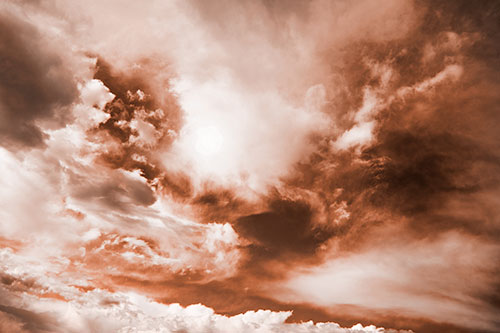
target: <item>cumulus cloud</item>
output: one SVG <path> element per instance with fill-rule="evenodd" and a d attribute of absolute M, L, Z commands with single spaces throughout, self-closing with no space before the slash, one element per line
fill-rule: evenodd
<path fill-rule="evenodd" d="M 486 1 L 479 4 L 420 1 L 291 1 L 286 4 L 274 1 L 108 1 L 71 2 L 57 1 L 8 1 L 0 5 L 0 142 L 0 268 L 0 331 L 158 331 L 339 332 L 392 332 L 380 326 L 419 331 L 494 331 L 498 325 L 498 264 L 499 168 L 498 93 L 498 3 Z"/>
<path fill-rule="evenodd" d="M 66 285 L 57 280 L 46 277 L 40 268 L 46 271 L 47 267 L 33 265 L 22 273 L 11 269 L 8 265 L 12 263 L 22 264 L 25 259 L 9 250 L 2 250 L 2 265 L 7 268 L 1 281 L 0 292 L 8 300 L 8 304 L 0 305 L 1 328 L 12 329 L 16 332 L 73 332 L 96 331 L 131 332 L 149 331 L 170 332 L 283 332 L 409 332 L 391 330 L 358 324 L 349 329 L 332 322 L 320 323 L 307 322 L 293 324 L 285 323 L 291 312 L 276 312 L 268 310 L 249 311 L 233 316 L 219 315 L 212 309 L 200 304 L 195 304 L 185 307 L 175 304 L 161 304 L 134 292 L 115 292 L 78 285 Z M 82 283 L 74 279 L 73 283 Z M 26 284 L 30 280 L 35 282 Z"/>

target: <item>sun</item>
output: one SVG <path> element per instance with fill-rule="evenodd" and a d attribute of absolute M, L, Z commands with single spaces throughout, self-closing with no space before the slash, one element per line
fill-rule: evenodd
<path fill-rule="evenodd" d="M 223 138 L 219 130 L 213 126 L 204 126 L 199 128 L 195 132 L 195 148 L 197 152 L 203 155 L 213 155 L 220 152 L 223 142 Z"/>

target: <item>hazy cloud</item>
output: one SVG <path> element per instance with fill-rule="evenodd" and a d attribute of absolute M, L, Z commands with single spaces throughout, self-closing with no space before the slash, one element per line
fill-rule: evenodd
<path fill-rule="evenodd" d="M 0 330 L 36 332 L 131 331 L 216 332 L 392 332 L 374 326 L 429 332 L 495 331 L 498 326 L 498 249 L 500 205 L 499 63 L 499 6 L 498 2 L 400 1 L 275 1 L 90 1 L 85 3 L 58 1 L 3 2 L 0 9 L 0 216 Z"/>

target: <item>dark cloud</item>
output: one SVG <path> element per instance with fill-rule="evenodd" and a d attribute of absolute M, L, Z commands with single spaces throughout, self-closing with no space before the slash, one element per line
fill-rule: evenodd
<path fill-rule="evenodd" d="M 204 190 L 198 192 L 198 194 L 192 198 L 191 203 L 195 212 L 197 219 L 203 222 L 219 222 L 236 221 L 244 212 L 252 213 L 261 206 L 250 203 L 236 194 L 234 190 L 210 184 L 205 186 Z"/>
<path fill-rule="evenodd" d="M 110 64 L 98 58 L 94 77 L 102 81 L 107 88 L 115 95 L 114 99 L 105 105 L 104 110 L 110 117 L 88 133 L 91 139 L 104 145 L 107 149 L 100 154 L 99 161 L 115 169 L 138 170 L 151 186 L 157 189 L 161 193 L 180 200 L 186 200 L 192 196 L 193 190 L 190 179 L 181 171 L 169 172 L 157 158 L 154 153 L 158 151 L 164 151 L 171 145 L 182 125 L 182 113 L 176 101 L 175 95 L 168 90 L 168 80 L 161 85 L 162 89 L 152 86 L 156 82 L 151 78 L 155 75 L 150 72 L 155 66 L 150 59 L 141 60 L 126 73 L 112 68 Z M 143 138 L 138 123 L 145 124 L 149 131 L 147 138 Z M 156 91 L 161 90 L 164 96 Z"/>
<path fill-rule="evenodd" d="M 305 202 L 282 199 L 275 199 L 269 203 L 269 210 L 258 214 L 254 214 L 238 218 L 234 226 L 235 230 L 242 236 L 252 241 L 253 246 L 257 247 L 258 251 L 264 251 L 269 257 L 273 257 L 283 255 L 290 255 L 309 256 L 313 255 L 316 248 L 331 236 L 330 232 L 315 227 L 312 222 L 312 217 L 313 213 L 311 207 Z"/>
<path fill-rule="evenodd" d="M 499 87 L 498 43 L 498 5 L 493 2 L 485 2 L 477 9 L 463 2 L 456 6 L 444 1 L 431 5 L 421 2 L 420 6 L 425 7 L 421 23 L 410 36 L 392 41 L 359 41 L 332 52 L 330 100 L 325 109 L 340 130 L 349 129 L 355 122 L 351 114 L 362 106 L 364 94 L 367 88 L 377 91 L 377 97 L 386 101 L 393 97 L 374 117 L 376 123 L 372 142 L 357 150 L 335 151 L 331 146 L 335 133 L 317 140 L 316 151 L 296 165 L 295 171 L 283 180 L 283 192 L 300 193 L 293 199 L 279 195 L 260 198 L 266 203 L 258 209 L 237 196 L 229 189 L 212 187 L 196 192 L 187 176 L 171 174 L 154 167 L 149 173 L 160 180 L 166 194 L 192 206 L 203 221 L 229 220 L 238 234 L 248 242 L 243 248 L 247 254 L 234 281 L 224 281 L 225 290 L 222 286 L 198 284 L 201 278 L 195 275 L 166 282 L 120 280 L 116 282 L 154 289 L 160 285 L 174 284 L 178 292 L 170 295 L 166 302 L 194 303 L 201 301 L 221 312 L 244 311 L 233 305 L 237 302 L 255 306 L 266 306 L 250 293 L 236 296 L 248 283 L 282 278 L 290 268 L 323 261 L 319 249 L 333 240 L 339 243 L 338 252 L 343 254 L 393 241 L 394 233 L 384 231 L 396 227 L 408 241 L 434 237 L 450 230 L 482 237 L 485 241 L 498 240 L 499 232 L 494 196 L 498 195 L 500 138 L 497 130 L 499 97 L 494 93 Z M 107 108 L 112 120 L 101 127 L 122 143 L 129 142 L 133 131 L 116 127 L 119 120 L 131 121 L 133 115 L 122 102 L 128 98 L 124 89 L 112 88 L 122 100 L 115 99 Z M 464 69 L 459 80 L 442 79 L 431 87 L 421 91 L 413 90 L 402 97 L 397 92 L 437 77 L 450 64 Z M 443 325 L 423 319 L 411 326 L 426 331 L 462 331 L 453 325 Z M 386 318 L 376 313 L 370 321 L 408 328 L 409 319 Z M 392 79 L 384 84 L 382 75 L 373 75 L 375 64 L 387 65 L 392 71 Z M 491 290 L 490 296 L 470 295 L 489 303 L 492 309 L 498 309 L 496 290 Z M 344 207 L 349 214 L 339 220 L 339 208 Z M 309 198 L 303 193 L 315 193 Z M 125 165 L 121 159 L 116 165 Z"/>
<path fill-rule="evenodd" d="M 380 114 L 380 124 L 377 130 L 377 143 L 365 150 L 362 158 L 367 162 L 363 183 L 372 190 L 368 198 L 373 205 L 389 207 L 391 211 L 415 218 L 415 227 L 422 228 L 423 234 L 453 228 L 466 229 L 473 233 L 482 232 L 488 234 L 499 228 L 488 222 L 488 208 L 477 198 L 484 193 L 498 190 L 499 183 L 500 159 L 499 132 L 490 125 L 500 122 L 499 112 L 500 98 L 488 92 L 499 88 L 500 80 L 490 72 L 500 72 L 500 63 L 487 55 L 499 51 L 498 44 L 493 45 L 492 40 L 500 41 L 500 36 L 493 29 L 495 17 L 499 18 L 498 4 L 483 2 L 480 9 L 472 10 L 469 5 L 463 3 L 456 8 L 450 8 L 446 3 L 430 7 L 426 22 L 431 22 L 432 30 L 426 24 L 422 24 L 422 39 L 428 41 L 439 40 L 450 28 L 454 33 L 453 38 L 460 38 L 461 49 L 451 50 L 436 42 L 435 58 L 433 62 L 442 68 L 452 61 L 460 62 L 465 70 L 461 80 L 455 83 L 447 82 L 427 93 L 417 94 L 391 106 Z M 429 77 L 427 65 L 408 67 L 404 61 L 395 65 L 402 77 L 397 84 L 412 84 L 408 78 L 424 79 L 422 72 Z M 481 214 L 458 217 L 452 209 L 447 209 L 452 201 L 473 204 Z M 475 41 L 463 33 L 480 34 Z M 439 14 L 442 19 L 439 23 L 433 20 Z M 484 56 L 476 56 L 475 51 L 479 49 Z M 411 61 L 414 65 L 419 63 L 418 58 Z M 415 51 L 416 56 L 421 58 L 422 53 Z M 469 15 L 461 15 L 467 11 Z"/>
<path fill-rule="evenodd" d="M 23 309 L 9 306 L 0 305 L 0 312 L 7 314 L 14 321 L 20 324 L 20 328 L 28 332 L 39 333 L 57 332 L 61 331 L 58 324 L 57 319 L 48 314 L 42 313 L 37 313 Z"/>
<path fill-rule="evenodd" d="M 116 209 L 123 211 L 129 211 L 131 208 L 131 204 L 139 206 L 148 206 L 154 203 L 156 200 L 155 194 L 148 185 L 138 180 L 131 179 L 126 177 L 114 177 L 110 175 L 110 179 L 99 182 L 95 180 L 90 181 L 74 175 L 71 180 L 75 182 L 72 195 L 75 199 L 82 200 L 89 202 L 95 202 L 104 207 Z"/>
<path fill-rule="evenodd" d="M 166 303 L 177 302 L 186 305 L 200 302 L 220 313 L 231 315 L 261 308 L 296 311 L 291 320 L 334 320 L 346 326 L 359 322 L 431 332 L 466 332 L 455 325 L 433 322 L 426 311 L 423 319 L 405 309 L 385 309 L 379 312 L 361 307 L 367 295 L 353 294 L 353 305 L 343 305 L 337 309 L 323 309 L 298 301 L 286 303 L 270 299 L 267 283 L 285 283 L 289 273 L 339 259 L 362 257 L 356 264 L 366 264 L 382 252 L 384 265 L 369 265 L 361 280 L 378 277 L 380 267 L 391 269 L 407 258 L 409 264 L 395 269 L 398 286 L 387 286 L 386 305 L 394 295 L 412 298 L 417 290 L 424 301 L 451 299 L 465 311 L 475 314 L 482 305 L 493 313 L 499 309 L 498 259 L 491 255 L 491 262 L 461 265 L 460 259 L 482 259 L 497 251 L 487 246 L 499 242 L 500 124 L 500 5 L 498 1 L 471 2 L 467 1 L 415 1 L 419 19 L 409 34 L 393 34 L 399 38 L 373 37 L 386 29 L 346 29 L 351 42 L 339 38 L 321 38 L 321 61 L 328 64 L 323 83 L 328 101 L 317 108 L 332 120 L 333 128 L 315 133 L 309 153 L 280 179 L 271 179 L 274 184 L 250 200 L 228 181 L 225 186 L 198 179 L 178 166 L 182 162 L 165 160 L 166 153 L 178 137 L 183 125 L 183 113 L 170 86 L 171 69 L 152 55 L 126 65 L 98 57 L 94 78 L 103 82 L 115 97 L 101 110 L 109 117 L 87 132 L 87 138 L 99 147 L 96 161 L 108 174 L 92 177 L 90 170 L 68 171 L 68 193 L 74 203 L 93 203 L 101 213 L 143 212 L 160 196 L 168 197 L 167 213 L 182 211 L 183 216 L 202 223 L 229 222 L 241 240 L 233 256 L 218 258 L 227 252 L 221 239 L 232 237 L 232 230 L 213 229 L 209 237 L 202 237 L 209 226 L 160 220 L 172 232 L 166 237 L 138 237 L 146 221 L 128 234 L 123 230 L 105 231 L 84 244 L 85 254 L 72 256 L 70 268 L 94 280 L 95 287 L 111 291 L 135 289 Z M 6 145 L 42 146 L 44 134 L 37 120 L 65 120 L 64 107 L 72 103 L 76 95 L 73 80 L 64 68 L 62 60 L 46 48 L 35 27 L 7 15 L 0 19 L 0 104 L 0 135 Z M 284 6 L 276 1 L 233 4 L 196 1 L 191 3 L 203 26 L 203 38 L 228 39 L 228 44 L 221 43 L 221 59 L 196 59 L 191 62 L 214 62 L 224 70 L 226 61 L 238 63 L 227 67 L 240 80 L 265 91 L 270 86 L 289 81 L 275 60 L 283 60 L 284 68 L 293 62 L 282 57 L 295 36 L 283 26 L 292 16 L 300 21 L 315 19 L 306 2 L 297 2 Z M 366 91 L 372 92 L 376 103 L 368 119 L 374 124 L 368 141 L 339 149 L 334 142 L 361 121 L 355 115 L 366 102 Z M 51 319 L 12 307 L 1 306 L 8 319 L 33 331 L 47 329 Z M 288 127 L 285 117 L 271 115 L 256 122 L 277 132 L 268 141 L 249 141 L 265 145 L 290 139 L 278 127 Z M 35 281 L 0 274 L 2 288 L 16 292 L 37 288 Z M 261 32 L 266 46 L 249 49 L 235 28 L 240 22 L 249 32 L 247 40 L 258 44 Z M 453 251 L 469 240 L 485 247 L 463 258 Z M 344 9 L 350 19 L 370 16 L 365 8 Z M 421 245 L 436 249 L 436 263 L 421 259 L 429 252 L 419 250 Z M 263 74 L 258 76 L 253 58 L 269 52 L 271 57 L 262 56 Z M 255 159 L 281 159 L 273 149 Z M 240 153 L 238 138 L 233 139 L 243 164 L 255 162 Z M 233 261 L 228 269 L 239 268 L 227 274 L 218 270 L 226 261 Z M 136 180 L 128 173 L 121 177 L 121 170 L 137 172 L 144 179 Z M 226 97 L 214 83 L 214 99 Z M 142 216 L 128 216 L 119 220 L 140 221 Z M 83 219 L 83 213 L 69 209 L 65 211 Z M 272 41 L 285 50 L 275 54 Z M 319 54 L 304 52 L 308 61 Z M 273 81 L 269 73 L 286 79 Z M 471 286 L 462 286 L 457 280 L 469 281 Z M 455 288 L 457 295 L 442 294 Z M 300 52 L 288 54 L 293 61 Z M 265 71 L 269 64 L 278 71 Z M 274 165 L 256 161 L 261 166 Z M 0 237 L 0 244 L 10 245 Z M 419 282 L 408 277 L 422 277 Z"/>
<path fill-rule="evenodd" d="M 44 43 L 44 38 L 31 24 L 6 13 L 0 15 L 0 74 L 2 78 L 0 82 L 0 137 L 3 145 L 10 149 L 17 147 L 39 147 L 43 145 L 45 136 L 42 129 L 37 125 L 37 121 L 44 120 L 51 120 L 61 125 L 70 118 L 70 112 L 67 107 L 76 99 L 77 95 L 76 85 L 72 76 L 57 53 L 52 51 Z"/>
<path fill-rule="evenodd" d="M 182 202 L 192 197 L 194 190 L 191 180 L 187 175 L 180 171 L 176 172 L 166 172 L 162 173 L 159 177 L 159 181 L 157 185 L 161 193 L 165 194 L 174 198 Z"/>
<path fill-rule="evenodd" d="M 422 239 L 433 239 L 451 231 L 476 239 L 485 244 L 497 244 L 500 236 L 498 200 L 500 180 L 500 131 L 496 128 L 500 122 L 500 97 L 494 92 L 500 89 L 500 64 L 498 60 L 500 49 L 500 8 L 497 2 L 483 2 L 477 8 L 468 2 L 419 3 L 426 8 L 421 23 L 413 33 L 402 39 L 381 43 L 354 43 L 333 55 L 342 57 L 341 61 L 332 57 L 332 85 L 343 82 L 348 89 L 331 88 L 331 100 L 326 109 L 342 130 L 352 128 L 354 121 L 352 113 L 363 105 L 363 97 L 367 89 L 374 91 L 381 106 L 376 112 L 373 139 L 371 143 L 341 151 L 319 148 L 312 158 L 297 165 L 296 172 L 287 182 L 288 186 L 298 187 L 319 193 L 325 200 L 324 206 L 341 201 L 346 203 L 350 216 L 343 226 L 333 224 L 332 238 L 340 255 L 362 251 L 370 252 L 383 244 L 396 244 L 401 237 L 412 243 Z M 497 282 L 485 285 L 488 296 L 468 290 L 462 292 L 479 303 L 486 303 L 490 313 L 498 312 L 498 279 L 491 273 L 498 269 L 497 261 L 492 257 L 482 270 L 458 270 L 438 276 L 437 270 L 430 270 L 428 275 L 443 282 L 457 275 L 465 279 L 478 276 L 487 269 L 489 278 Z M 458 66 L 461 70 L 459 79 L 442 75 L 447 66 Z M 390 69 L 391 80 L 384 83 L 381 76 L 372 73 L 384 66 Z M 420 86 L 425 88 L 410 90 L 403 95 L 398 95 L 405 87 Z M 491 327 L 497 327 L 491 316 L 486 315 L 484 320 Z M 281 227 L 281 235 L 287 235 L 286 228 Z M 337 197 L 331 194 L 341 188 Z M 297 241 L 296 237 L 288 235 L 288 239 Z M 450 331 L 463 329 L 450 327 Z M 461 287 L 456 286 L 458 295 Z"/>
<path fill-rule="evenodd" d="M 472 10 L 469 4 L 463 3 L 456 7 L 446 2 L 427 6 L 421 25 L 407 38 L 385 43 L 355 43 L 342 50 L 342 60 L 332 67 L 334 83 L 343 82 L 348 89 L 332 90 L 332 99 L 327 109 L 340 128 L 349 128 L 352 124 L 352 111 L 362 106 L 365 88 L 380 89 L 381 79 L 372 75 L 373 63 L 387 64 L 391 67 L 393 78 L 389 83 L 390 87 L 382 98 L 387 98 L 403 87 L 408 87 L 432 78 L 450 64 L 457 63 L 463 67 L 463 76 L 456 82 L 446 80 L 427 91 L 413 93 L 402 98 L 397 97 L 376 115 L 377 125 L 373 144 L 364 147 L 359 156 L 352 151 L 332 152 L 321 143 L 317 151 L 309 160 L 298 164 L 295 175 L 287 180 L 287 185 L 315 191 L 330 204 L 332 200 L 347 202 L 352 213 L 350 224 L 364 224 L 369 215 L 397 214 L 418 219 L 418 224 L 434 224 L 423 233 L 454 228 L 465 228 L 476 234 L 480 229 L 487 233 L 492 232 L 490 224 L 466 218 L 461 222 L 452 218 L 447 222 L 437 223 L 433 214 L 453 200 L 472 200 L 483 213 L 482 218 L 486 217 L 485 207 L 474 198 L 488 191 L 495 191 L 498 187 L 500 135 L 495 126 L 500 120 L 498 109 L 500 98 L 489 92 L 498 90 L 500 81 L 495 73 L 500 72 L 500 63 L 491 55 L 498 54 L 498 23 L 499 12 L 497 2 L 483 2 L 480 9 Z M 423 63 L 426 45 L 433 48 L 433 60 L 429 63 Z M 332 198 L 331 193 L 341 188 L 339 196 Z"/>
<path fill-rule="evenodd" d="M 317 264 L 322 260 L 319 249 L 331 239 L 339 240 L 341 252 L 351 252 L 384 238 L 384 230 L 396 226 L 411 238 L 432 237 L 452 229 L 496 239 L 499 227 L 492 221 L 493 207 L 481 201 L 482 195 L 491 195 L 498 186 L 498 135 L 491 125 L 499 122 L 494 110 L 499 104 L 498 98 L 486 88 L 497 86 L 497 78 L 484 70 L 491 67 L 493 59 L 476 58 L 472 50 L 497 47 L 491 41 L 490 31 L 480 38 L 475 34 L 483 32 L 483 25 L 453 21 L 450 17 L 461 17 L 468 22 L 480 22 L 455 13 L 444 3 L 428 8 L 420 24 L 410 37 L 384 43 L 365 41 L 352 44 L 333 54 L 343 56 L 340 63 L 336 57 L 332 72 L 333 84 L 343 83 L 341 88 L 331 88 L 331 99 L 326 109 L 339 128 L 349 128 L 354 123 L 349 113 L 361 107 L 366 87 L 377 89 L 382 85 L 381 78 L 372 76 L 373 63 L 386 63 L 394 70 L 386 98 L 402 87 L 408 87 L 432 78 L 450 64 L 459 63 L 464 69 L 462 80 L 455 82 L 448 80 L 427 91 L 396 99 L 376 115 L 375 141 L 358 154 L 353 151 L 333 152 L 328 137 L 318 140 L 316 152 L 296 165 L 295 173 L 284 179 L 286 191 L 309 191 L 317 194 L 314 200 L 301 195 L 296 199 L 270 197 L 265 199 L 267 207 L 239 217 L 226 211 L 240 211 L 246 205 L 230 191 L 219 189 L 202 192 L 191 203 L 201 208 L 202 215 L 211 218 L 228 217 L 238 234 L 251 243 L 245 247 L 249 255 L 242 265 L 240 274 L 258 275 L 261 279 L 275 279 L 282 276 L 282 271 L 305 263 L 313 257 Z M 339 222 L 337 209 L 344 204 L 350 215 Z M 426 45 L 434 48 L 432 62 L 424 63 Z M 318 224 L 318 215 L 327 221 Z M 395 235 L 387 233 L 388 242 Z M 485 17 L 495 11 L 489 8 Z M 280 265 L 268 264 L 278 260 Z M 484 14 L 474 11 L 479 18 Z M 495 52 L 486 49 L 486 54 Z"/>

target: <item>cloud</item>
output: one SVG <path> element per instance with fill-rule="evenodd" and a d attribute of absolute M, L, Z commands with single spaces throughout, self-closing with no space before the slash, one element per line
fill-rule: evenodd
<path fill-rule="evenodd" d="M 0 317 L 2 318 L 0 322 L 0 327 L 7 332 L 17 332 L 21 333 L 28 332 L 48 332 L 57 330 L 56 322 L 55 319 L 47 315 L 34 313 L 23 309 L 5 306 L 0 305 Z"/>
<path fill-rule="evenodd" d="M 375 123 L 373 117 L 377 110 L 376 109 L 378 101 L 374 93 L 366 88 L 363 99 L 363 104 L 359 110 L 353 116 L 355 122 L 354 126 L 347 130 L 338 137 L 334 143 L 333 141 L 333 146 L 338 149 L 347 149 L 359 145 L 363 146 L 372 142 Z"/>
<path fill-rule="evenodd" d="M 166 331 L 304 331 L 375 332 L 383 330 L 354 323 L 426 331 L 495 330 L 498 301 L 498 221 L 499 211 L 498 51 L 498 5 L 494 2 L 362 1 L 254 2 L 154 1 L 146 3 L 115 1 L 81 3 L 62 1 L 7 2 L 1 5 L 0 69 L 7 79 L 0 84 L 0 170 L 1 329 L 36 331 L 129 331 L 162 329 Z"/>
<path fill-rule="evenodd" d="M 23 329 L 23 323 L 14 316 L 10 314 L 4 312 L 0 312 L 0 328 L 4 331 L 5 331 L 24 333 L 29 331 Z"/>
<path fill-rule="evenodd" d="M 488 258 L 497 256 L 499 249 L 495 244 L 482 242 L 479 238 L 451 232 L 432 240 L 422 240 L 418 242 L 403 241 L 403 245 L 395 239 L 384 246 L 377 245 L 377 249 L 369 248 L 330 259 L 324 265 L 299 272 L 291 273 L 284 287 L 272 286 L 280 290 L 276 297 L 296 302 L 302 300 L 328 306 L 343 304 L 351 304 L 373 309 L 381 309 L 396 308 L 400 314 L 408 313 L 477 329 L 494 330 L 498 325 L 494 312 L 480 295 L 495 285 L 495 269 L 487 264 Z M 463 284 L 463 276 L 472 271 L 477 272 L 473 277 L 469 276 L 467 284 Z"/>
<path fill-rule="evenodd" d="M 143 81 L 165 84 L 165 76 L 179 97 L 179 103 L 185 114 L 185 125 L 174 143 L 172 151 L 166 153 L 162 159 L 165 167 L 177 174 L 181 169 L 197 184 L 210 180 L 226 186 L 236 186 L 247 197 L 255 199 L 254 192 L 263 193 L 268 185 L 276 185 L 276 178 L 285 175 L 293 164 L 312 151 L 311 136 L 328 131 L 331 124 L 321 110 L 324 101 L 310 103 L 311 90 L 321 90 L 328 64 L 321 61 L 320 53 L 327 47 L 341 48 L 351 39 L 368 32 L 370 38 L 385 40 L 400 38 L 413 24 L 412 3 L 392 1 L 380 6 L 369 0 L 351 7 L 346 1 L 330 5 L 319 0 L 305 6 L 298 5 L 289 10 L 273 8 L 269 3 L 240 4 L 228 3 L 217 9 L 215 4 L 208 5 L 194 1 L 187 3 L 168 3 L 156 2 L 150 6 L 121 6 L 114 4 L 95 4 L 84 9 L 74 5 L 66 5 L 68 11 L 89 14 L 76 16 L 79 27 L 86 37 L 75 36 L 75 41 L 80 47 L 84 45 L 111 62 L 118 71 L 128 71 L 135 66 L 142 72 Z M 204 156 L 195 150 L 196 137 L 208 127 L 215 128 L 222 139 L 221 150 L 211 156 Z M 104 125 L 123 139 L 130 129 L 120 128 L 113 117 Z M 117 12 L 113 18 L 105 17 L 110 8 Z M 113 93 L 117 86 L 105 82 Z M 367 11 L 371 13 L 368 20 L 355 18 L 366 16 Z M 386 22 L 382 26 L 372 27 L 375 22 Z M 155 89 L 153 95 L 160 94 L 166 90 Z M 135 89 L 132 84 L 128 89 L 134 94 Z M 324 93 L 318 93 L 315 98 L 323 98 Z M 127 29 L 123 29 L 123 21 L 127 21 Z M 167 66 L 155 68 L 160 62 Z M 197 51 L 192 52 L 192 45 L 196 45 Z M 169 78 L 170 71 L 175 71 L 175 75 Z M 180 195 L 189 197 L 189 191 Z M 142 123 L 135 121 L 134 128 Z M 162 24 L 163 20 L 169 21 L 168 25 Z M 392 27 L 396 25 L 400 28 L 396 31 Z M 352 21 L 361 22 L 353 26 Z"/>
<path fill-rule="evenodd" d="M 440 26 L 427 29 L 424 24 L 411 35 L 382 45 L 354 46 L 340 63 L 347 73 L 337 72 L 333 84 L 342 78 L 350 91 L 335 90 L 335 99 L 326 103 L 337 118 L 337 132 L 330 136 L 333 150 L 322 145 L 315 157 L 298 164 L 297 173 L 287 183 L 318 193 L 324 207 L 345 202 L 349 216 L 341 226 L 332 225 L 332 235 L 327 250 L 318 252 L 325 263 L 318 268 L 302 266 L 284 270 L 289 288 L 275 297 L 295 302 L 305 301 L 342 311 L 342 304 L 353 304 L 359 307 L 391 309 L 401 314 L 410 313 L 435 320 L 473 329 L 495 330 L 498 324 L 493 314 L 497 308 L 495 297 L 485 296 L 485 292 L 495 294 L 498 283 L 494 277 L 498 267 L 486 258 L 497 257 L 495 245 L 498 228 L 491 218 L 499 213 L 492 205 L 498 189 L 498 157 L 497 134 L 487 124 L 497 122 L 497 115 L 489 111 L 495 109 L 499 99 L 487 93 L 493 87 L 497 87 L 499 81 L 487 73 L 486 67 L 498 69 L 489 56 L 471 55 L 472 43 L 486 55 L 498 48 L 485 40 L 499 39 L 491 30 L 480 28 L 466 18 L 467 30 L 449 18 L 462 16 L 452 11 Z M 432 64 L 421 62 L 422 51 L 409 49 L 410 45 L 431 44 L 450 39 L 450 45 L 435 48 Z M 450 9 L 429 6 L 426 16 L 433 17 Z M 426 264 L 427 250 L 432 252 L 433 263 Z M 474 250 L 465 251 L 469 243 L 475 244 Z M 489 19 L 476 17 L 489 27 Z M 262 292 L 273 291 L 278 282 Z M 493 8 L 486 6 L 486 13 L 496 12 Z M 467 288 L 460 283 L 471 278 Z M 484 38 L 482 43 L 476 38 L 481 32 Z"/>
<path fill-rule="evenodd" d="M 235 224 L 235 228 L 238 234 L 251 241 L 252 246 L 249 249 L 253 256 L 258 256 L 260 261 L 264 258 L 277 259 L 284 257 L 288 258 L 296 256 L 300 256 L 307 257 L 313 255 L 318 248 L 331 236 L 329 230 L 314 224 L 312 208 L 305 202 L 288 200 L 285 198 L 277 198 L 270 202 L 269 210 L 256 214 L 240 217 Z"/>
<path fill-rule="evenodd" d="M 77 92 L 76 85 L 70 71 L 58 53 L 47 49 L 44 45 L 46 38 L 37 28 L 26 20 L 17 16 L 15 12 L 7 9 L 0 18 L 1 29 L 0 44 L 1 65 L 0 69 L 2 78 L 0 85 L 0 115 L 1 119 L 0 136 L 4 147 L 11 149 L 19 147 L 38 147 L 43 146 L 46 135 L 37 122 L 43 120 L 47 120 L 60 126 L 67 122 L 70 117 L 69 106 L 77 99 Z"/>
<path fill-rule="evenodd" d="M 80 245 L 79 251 L 69 258 L 71 265 L 71 270 L 76 272 L 84 270 L 89 278 L 100 279 L 98 285 L 114 288 L 120 284 L 116 282 L 124 278 L 128 280 L 149 281 L 154 284 L 177 279 L 188 279 L 193 282 L 204 283 L 214 279 L 222 279 L 230 277 L 234 274 L 240 258 L 240 254 L 238 250 L 239 240 L 237 235 L 229 224 L 210 224 L 202 227 L 195 224 L 176 230 L 175 221 L 170 221 L 166 226 L 145 228 L 141 236 L 128 235 L 123 229 L 121 233 L 101 232 L 95 229 L 93 236 Z M 161 241 L 169 240 L 168 245 Z"/>
<path fill-rule="evenodd" d="M 0 305 L 0 312 L 3 327 L 11 327 L 22 328 L 29 332 L 40 332 L 49 331 L 58 332 L 105 331 L 128 332 L 153 330 L 169 332 L 284 332 L 391 332 L 411 332 L 409 331 L 399 331 L 357 324 L 349 328 L 344 328 L 337 324 L 331 322 L 319 323 L 307 322 L 291 324 L 284 322 L 291 315 L 291 311 L 277 312 L 266 310 L 249 311 L 233 316 L 227 316 L 216 314 L 214 310 L 200 304 L 195 304 L 185 307 L 175 304 L 163 304 L 155 302 L 141 295 L 131 292 L 126 293 L 120 292 L 113 293 L 98 289 L 88 290 L 63 287 L 65 296 L 71 299 L 71 302 L 57 300 L 49 298 L 39 299 L 28 293 L 22 294 L 22 300 L 29 303 L 28 310 L 22 309 L 9 305 Z"/>

